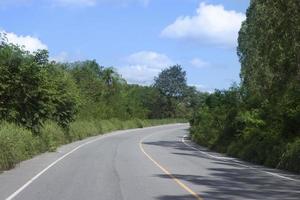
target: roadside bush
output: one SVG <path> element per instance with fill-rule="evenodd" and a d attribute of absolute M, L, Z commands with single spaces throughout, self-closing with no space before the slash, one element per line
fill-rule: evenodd
<path fill-rule="evenodd" d="M 102 133 L 106 133 L 111 131 L 116 130 L 116 128 L 112 121 L 108 120 L 103 120 L 99 121 L 100 126 L 101 124 L 102 129 Z"/>
<path fill-rule="evenodd" d="M 139 128 L 143 125 L 141 123 L 143 122 L 139 121 L 139 122 L 135 119 L 131 120 L 127 120 L 123 122 L 123 128 L 126 129 Z"/>
<path fill-rule="evenodd" d="M 83 139 L 88 137 L 110 132 L 116 130 L 135 128 L 177 122 L 176 119 L 156 120 L 145 120 L 135 119 L 124 121 L 116 119 L 110 120 L 101 120 L 97 121 L 89 120 L 78 120 L 71 123 L 68 130 L 67 129 L 63 129 L 53 121 L 47 121 L 40 130 L 40 134 L 37 135 L 32 133 L 30 129 L 23 128 L 17 125 L 5 122 L 0 122 L 0 171 L 12 168 L 18 163 L 40 153 L 48 151 L 54 151 L 61 145 L 70 142 Z"/>
<path fill-rule="evenodd" d="M 41 141 L 42 149 L 40 149 L 41 152 L 46 151 L 55 151 L 57 147 L 67 142 L 64 140 L 66 140 L 64 132 L 60 126 L 59 126 L 55 123 L 51 121 L 47 121 L 44 125 L 41 131 L 40 137 Z"/>
<path fill-rule="evenodd" d="M 0 125 L 0 170 L 3 170 L 8 169 L 13 167 L 18 163 L 23 160 L 31 157 L 37 153 L 36 144 L 38 144 L 38 141 L 36 139 L 29 130 L 26 129 L 13 124 L 5 123 L 7 122 L 2 122 Z"/>
<path fill-rule="evenodd" d="M 144 128 L 142 127 L 147 126 L 146 122 L 142 120 L 138 119 L 133 119 L 134 123 L 134 127 L 137 128 Z"/>
<path fill-rule="evenodd" d="M 75 121 L 71 123 L 70 126 L 68 133 L 68 140 L 71 141 L 81 140 L 87 137 L 96 135 L 100 133 L 99 130 L 99 126 L 97 129 L 97 126 L 95 122 L 93 121 Z"/>
<path fill-rule="evenodd" d="M 111 131 L 114 130 L 119 130 L 123 129 L 123 126 L 126 121 L 122 121 L 116 118 L 113 118 L 109 120 L 112 125 L 111 129 L 112 127 Z"/>
<path fill-rule="evenodd" d="M 286 150 L 283 155 L 279 163 L 278 167 L 282 169 L 286 169 L 291 171 L 300 173 L 300 138 L 299 138 L 293 142 L 288 144 Z"/>
<path fill-rule="evenodd" d="M 198 110 L 197 115 L 195 115 L 193 121 L 190 123 L 192 124 L 191 131 L 192 139 L 196 142 L 202 145 L 209 146 L 211 146 L 212 145 L 213 135 L 216 135 L 212 133 L 217 131 L 215 129 L 216 126 L 213 125 L 214 121 L 214 119 L 211 113 L 209 112 L 209 108 L 207 107 L 203 107 Z"/>
<path fill-rule="evenodd" d="M 167 124 L 176 123 L 185 123 L 189 122 L 185 119 L 177 118 L 167 118 L 163 119 L 150 119 L 142 120 L 143 126 L 144 127 L 159 125 Z"/>

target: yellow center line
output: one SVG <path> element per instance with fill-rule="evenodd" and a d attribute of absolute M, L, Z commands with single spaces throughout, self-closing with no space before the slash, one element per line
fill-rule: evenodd
<path fill-rule="evenodd" d="M 142 140 L 139 142 L 139 146 L 141 150 L 154 164 L 158 167 L 167 175 L 174 181 L 182 188 L 192 195 L 198 200 L 205 200 L 202 198 L 195 192 L 186 185 L 183 183 L 172 174 L 166 169 L 150 156 L 144 149 L 142 144 Z"/>

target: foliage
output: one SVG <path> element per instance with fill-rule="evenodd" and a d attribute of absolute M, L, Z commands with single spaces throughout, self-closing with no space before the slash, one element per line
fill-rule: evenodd
<path fill-rule="evenodd" d="M 1 45 L 0 50 L 0 118 L 12 122 L 23 125 L 37 132 L 43 121 L 49 117 L 51 111 L 50 88 L 48 84 L 47 86 L 46 71 L 44 65 L 40 65 L 35 61 L 35 57 L 27 52 L 24 51 L 18 47 L 13 45 Z"/>
<path fill-rule="evenodd" d="M 278 165 L 278 167 L 283 169 L 287 169 L 291 171 L 298 172 L 300 171 L 300 139 L 297 139 L 293 142 L 288 144 L 285 152 L 282 156 L 282 157 Z"/>
<path fill-rule="evenodd" d="M 199 143 L 228 154 L 256 163 L 289 170 L 300 173 L 299 163 L 300 153 L 299 149 L 300 119 L 300 50 L 300 2 L 292 0 L 265 0 L 252 0 L 247 13 L 247 18 L 240 29 L 239 38 L 238 54 L 241 64 L 241 85 L 225 91 L 218 91 L 207 96 L 204 103 L 195 112 L 191 120 L 192 126 L 191 130 L 193 139 Z"/>
<path fill-rule="evenodd" d="M 77 100 L 78 92 L 75 83 L 69 74 L 65 71 L 57 66 L 48 63 L 48 52 L 45 50 L 31 54 L 14 45 L 4 44 L 0 47 L 0 71 L 1 75 L 0 80 L 0 118 L 10 122 L 13 122 L 31 129 L 36 133 L 38 133 L 44 122 L 49 119 L 52 119 L 56 121 L 63 127 L 67 127 L 69 123 L 73 120 L 77 109 Z"/>
<path fill-rule="evenodd" d="M 58 146 L 66 143 L 107 132 L 129 128 L 139 128 L 166 123 L 177 122 L 177 119 L 154 120 L 154 118 L 179 117 L 187 117 L 191 112 L 193 103 L 200 93 L 195 90 L 183 91 L 183 85 L 178 85 L 181 89 L 175 92 L 172 97 L 160 92 L 158 88 L 150 86 L 129 85 L 112 67 L 105 68 L 101 66 L 94 60 L 81 61 L 70 63 L 59 63 L 49 60 L 49 52 L 45 50 L 39 50 L 33 53 L 26 51 L 21 47 L 8 43 L 6 39 L 0 39 L 0 120 L 4 122 L 0 124 L 0 170 L 8 169 L 23 160 L 45 151 L 55 151 Z M 185 85 L 185 74 L 179 66 L 175 66 L 179 80 Z M 176 97 L 180 91 L 181 101 Z M 185 97 L 187 102 L 182 102 Z"/>
<path fill-rule="evenodd" d="M 175 65 L 163 70 L 155 79 L 154 88 L 160 92 L 157 95 L 158 102 L 156 104 L 160 109 L 163 115 L 159 116 L 160 118 L 167 117 L 175 117 L 179 118 L 190 117 L 193 109 L 199 105 L 199 100 L 203 94 L 199 92 L 193 87 L 188 86 L 186 80 L 186 72 L 181 69 L 183 68 L 179 65 Z"/>
<path fill-rule="evenodd" d="M 26 129 L 16 125 L 3 122 L 0 125 L 0 170 L 7 169 L 14 167 L 16 164 L 22 160 L 27 159 L 31 157 L 37 153 L 37 149 L 36 147 L 38 143 L 37 142 L 36 138 L 32 135 L 31 131 L 27 130 Z"/>
<path fill-rule="evenodd" d="M 55 151 L 57 147 L 65 143 L 66 143 L 66 139 L 65 135 L 64 130 L 55 123 L 51 121 L 47 121 L 42 128 L 40 136 L 39 135 L 40 145 L 39 149 L 41 152 L 48 151 Z"/>
<path fill-rule="evenodd" d="M 99 131 L 97 127 L 93 121 L 76 121 L 71 123 L 70 128 L 68 132 L 68 139 L 69 141 L 73 141 L 80 140 L 87 137 L 95 135 L 101 132 L 101 130 Z"/>
<path fill-rule="evenodd" d="M 175 65 L 168 68 L 164 70 L 160 73 L 158 77 L 155 78 L 155 82 L 154 86 L 156 89 L 157 87 L 160 92 L 166 96 L 171 97 L 182 97 L 187 86 L 186 81 L 186 72 L 181 69 L 183 68 L 179 65 Z"/>
<path fill-rule="evenodd" d="M 110 120 L 88 121 L 75 121 L 71 123 L 69 132 L 63 129 L 53 122 L 47 121 L 42 129 L 40 135 L 36 136 L 29 130 L 11 123 L 3 122 L 0 125 L 0 171 L 9 169 L 13 167 L 18 163 L 23 160 L 30 158 L 35 155 L 47 151 L 55 151 L 58 146 L 69 142 L 83 139 L 87 137 L 105 133 L 116 130 L 132 128 L 138 128 L 156 125 L 172 123 L 185 122 L 184 120 L 180 119 L 147 120 L 143 120 L 135 119 L 124 121 L 114 119 Z"/>
<path fill-rule="evenodd" d="M 75 117 L 78 111 L 80 103 L 79 95 L 79 91 L 75 82 L 73 78 L 69 73 L 59 66 L 53 64 L 48 66 L 47 71 L 48 80 L 50 80 L 52 86 L 50 96 L 53 107 L 51 115 L 51 119 L 57 122 L 57 124 L 64 128 L 67 128 L 71 122 L 75 120 Z"/>

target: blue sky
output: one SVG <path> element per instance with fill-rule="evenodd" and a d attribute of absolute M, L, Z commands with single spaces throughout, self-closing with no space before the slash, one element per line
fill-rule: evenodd
<path fill-rule="evenodd" d="M 237 34 L 241 23 L 245 18 L 245 12 L 249 4 L 249 0 L 114 0 L 0 0 L 0 30 L 7 33 L 9 41 L 23 45 L 29 50 L 33 51 L 39 48 L 47 48 L 50 52 L 51 59 L 59 61 L 71 61 L 89 59 L 95 59 L 103 66 L 114 66 L 129 83 L 150 84 L 154 77 L 163 69 L 173 64 L 181 64 L 187 72 L 188 84 L 197 86 L 200 90 L 211 91 L 216 88 L 221 89 L 227 88 L 234 82 L 239 82 L 240 65 L 236 56 Z"/>

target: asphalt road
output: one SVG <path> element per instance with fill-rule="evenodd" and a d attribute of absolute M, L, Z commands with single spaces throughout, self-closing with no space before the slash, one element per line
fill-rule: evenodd
<path fill-rule="evenodd" d="M 57 152 L 44 154 L 22 163 L 14 169 L 0 174 L 0 199 L 31 200 L 146 200 L 151 199 L 157 200 L 218 199 L 238 200 L 245 199 L 260 199 L 264 200 L 275 199 L 287 199 L 300 200 L 300 181 L 299 176 L 252 165 L 214 153 L 208 151 L 191 143 L 187 138 L 182 138 L 188 133 L 186 124 L 171 125 L 117 132 L 103 136 L 91 138 L 61 147 Z"/>

